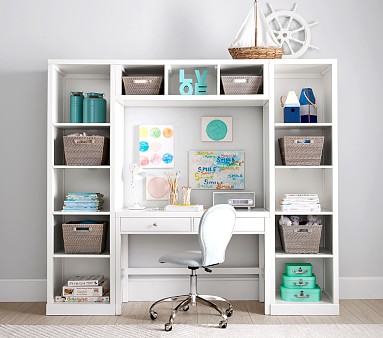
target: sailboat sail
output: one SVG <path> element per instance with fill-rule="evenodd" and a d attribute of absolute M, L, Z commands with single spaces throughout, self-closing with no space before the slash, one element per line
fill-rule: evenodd
<path fill-rule="evenodd" d="M 267 23 L 265 16 L 261 10 L 257 1 L 255 1 L 247 16 L 243 22 L 238 32 L 234 41 L 230 47 L 233 48 L 243 48 L 257 46 L 280 47 L 280 45 L 276 39 L 271 29 Z"/>

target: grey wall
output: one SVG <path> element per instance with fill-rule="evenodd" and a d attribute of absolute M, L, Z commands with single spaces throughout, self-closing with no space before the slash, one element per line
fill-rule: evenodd
<path fill-rule="evenodd" d="M 0 280 L 13 279 L 46 279 L 46 138 L 47 58 L 137 59 L 159 59 L 230 58 L 227 50 L 253 0 L 204 0 L 184 1 L 170 0 L 52 1 L 44 0 L 26 1 L 0 0 L 0 105 L 1 109 L 0 158 L 0 208 L 1 212 L 0 253 Z M 339 139 L 340 277 L 383 277 L 381 241 L 383 237 L 382 204 L 382 150 L 378 137 L 382 134 L 383 116 L 381 109 L 381 84 L 383 48 L 378 34 L 381 30 L 380 14 L 383 9 L 383 2 L 379 0 L 366 0 L 362 2 L 354 0 L 297 0 L 299 13 L 308 21 L 320 21 L 319 25 L 312 28 L 313 42 L 321 51 L 307 51 L 304 58 L 337 58 L 339 65 Z M 294 1 L 272 0 L 274 9 L 291 9 Z"/>

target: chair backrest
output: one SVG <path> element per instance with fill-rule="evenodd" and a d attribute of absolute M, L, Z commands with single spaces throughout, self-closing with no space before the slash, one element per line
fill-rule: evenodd
<path fill-rule="evenodd" d="M 236 217 L 235 209 L 231 205 L 225 204 L 219 204 L 209 208 L 203 215 L 200 221 L 199 228 L 199 240 L 203 259 L 202 266 L 208 266 L 223 263 L 225 259 L 225 252 L 233 233 Z"/>

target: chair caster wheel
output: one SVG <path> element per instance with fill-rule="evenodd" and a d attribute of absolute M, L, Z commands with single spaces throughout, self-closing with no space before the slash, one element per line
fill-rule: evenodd
<path fill-rule="evenodd" d="M 227 328 L 227 321 L 223 320 L 219 323 L 219 327 L 223 329 Z"/>
<path fill-rule="evenodd" d="M 187 306 L 183 307 L 183 311 L 188 311 L 189 309 L 189 305 L 185 305 Z"/>
<path fill-rule="evenodd" d="M 234 309 L 230 308 L 226 310 L 226 313 L 227 317 L 231 317 L 233 313 L 233 310 Z"/>
<path fill-rule="evenodd" d="M 165 326 L 165 331 L 167 331 L 168 332 L 172 330 L 172 325 L 170 323 L 166 323 Z"/>
<path fill-rule="evenodd" d="M 153 311 L 152 311 L 148 314 L 150 314 L 150 318 L 153 320 L 157 319 L 158 315 L 157 312 Z"/>

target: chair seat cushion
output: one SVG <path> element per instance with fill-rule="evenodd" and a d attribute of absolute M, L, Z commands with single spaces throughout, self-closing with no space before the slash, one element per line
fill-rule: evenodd
<path fill-rule="evenodd" d="M 188 267 L 194 267 L 199 268 L 202 264 L 202 255 L 201 251 L 182 251 L 184 252 L 179 252 L 166 254 L 161 257 L 160 256 L 159 262 L 162 263 L 171 263 Z"/>

